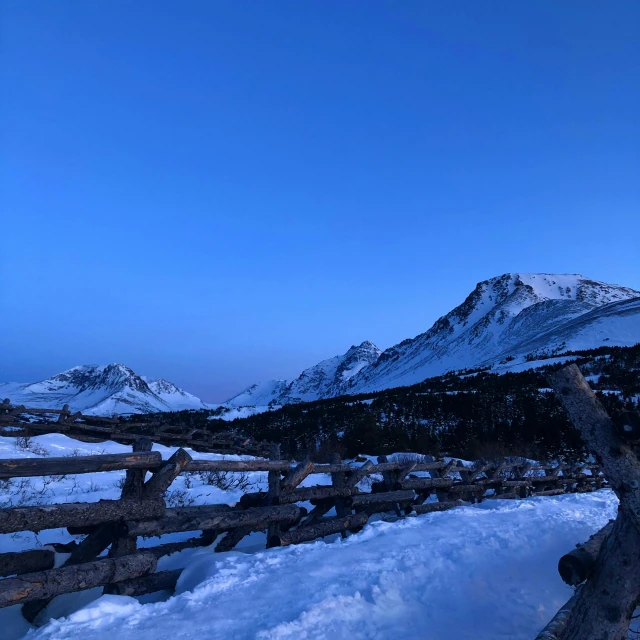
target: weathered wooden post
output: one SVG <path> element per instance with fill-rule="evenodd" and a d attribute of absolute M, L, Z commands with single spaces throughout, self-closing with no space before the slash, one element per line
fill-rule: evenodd
<path fill-rule="evenodd" d="M 141 488 L 141 500 L 121 499 L 123 503 L 131 502 L 138 505 L 164 503 L 162 497 L 170 485 L 192 459 L 187 452 L 179 448 L 153 475 Z M 67 567 L 88 562 L 96 558 L 119 537 L 132 537 L 125 531 L 124 536 L 120 536 L 122 516 L 101 525 L 84 539 L 72 552 L 62 567 Z M 49 603 L 52 598 L 40 600 L 36 598 L 22 606 L 22 616 L 32 623 L 38 615 Z M 125 480 L 125 488 L 133 490 L 136 481 L 132 480 L 128 488 Z M 125 546 L 130 546 L 132 542 L 126 542 Z M 136 538 L 134 534 L 134 544 Z"/>
<path fill-rule="evenodd" d="M 622 440 L 606 412 L 576 365 L 572 364 L 550 376 L 553 388 L 566 410 L 572 423 L 580 432 L 589 450 L 598 460 L 607 479 L 620 501 L 618 515 L 609 534 L 603 541 L 590 577 L 581 587 L 571 605 L 565 628 L 561 636 L 562 640 L 583 640 L 590 638 L 601 640 L 623 640 L 627 635 L 631 617 L 640 598 L 640 483 L 640 463 L 631 446 Z"/>
<path fill-rule="evenodd" d="M 345 517 L 351 514 L 351 509 L 347 507 L 344 498 L 336 498 L 335 503 L 336 515 L 339 517 Z M 337 489 L 341 489 L 345 487 L 346 479 L 346 473 L 341 471 L 331 473 L 332 485 Z M 337 453 L 333 453 L 330 460 L 331 464 L 341 464 L 341 456 Z M 346 538 L 347 534 L 345 530 L 341 530 L 340 533 L 342 538 Z"/>
<path fill-rule="evenodd" d="M 137 469 L 127 471 L 121 494 L 121 498 L 128 498 L 141 499 L 143 495 L 143 488 L 146 471 Z M 125 537 L 117 537 L 114 539 L 109 553 L 110 557 L 117 557 L 134 553 L 137 547 L 137 538 L 127 536 Z M 151 451 L 153 444 L 151 440 L 144 438 L 135 441 L 132 448 L 134 453 Z"/>
<path fill-rule="evenodd" d="M 277 503 L 280 495 L 280 487 L 281 471 L 268 471 L 268 486 L 267 503 L 269 507 Z M 279 461 L 281 457 L 280 445 L 275 443 L 270 446 L 269 460 L 274 461 Z M 280 531 L 280 526 L 277 522 L 273 524 L 269 525 L 267 532 L 267 546 L 271 538 L 279 535 Z"/>

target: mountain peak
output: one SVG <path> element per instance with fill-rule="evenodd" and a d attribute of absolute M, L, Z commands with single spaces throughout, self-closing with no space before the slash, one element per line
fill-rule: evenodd
<path fill-rule="evenodd" d="M 381 353 L 380 349 L 370 341 L 365 341 L 358 345 L 352 345 L 344 354 L 335 356 L 306 369 L 294 381 L 274 380 L 254 384 L 225 402 L 229 406 L 270 406 L 296 402 L 315 400 L 322 397 L 331 397 L 344 393 L 345 383 L 366 367 L 377 360 Z"/>
<path fill-rule="evenodd" d="M 156 380 L 137 375 L 131 368 L 119 363 L 113 363 L 106 365 L 79 365 L 39 382 L 24 384 L 12 384 L 6 383 L 2 385 L 3 393 L 9 396 L 12 401 L 32 407 L 60 408 L 67 403 L 73 411 L 81 411 L 88 415 L 109 415 L 115 413 L 144 413 L 184 409 L 205 408 L 206 406 L 200 399 L 184 391 L 172 383 L 162 379 Z"/>

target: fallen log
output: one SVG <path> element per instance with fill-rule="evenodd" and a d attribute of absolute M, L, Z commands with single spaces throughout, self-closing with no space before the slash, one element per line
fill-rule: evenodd
<path fill-rule="evenodd" d="M 347 500 L 347 503 L 354 508 L 380 504 L 411 502 L 415 496 L 414 492 L 410 490 L 404 490 L 402 491 L 395 491 L 371 494 L 361 494 L 353 496 Z"/>
<path fill-rule="evenodd" d="M 80 591 L 144 575 L 155 571 L 157 560 L 152 554 L 141 552 L 133 555 L 97 560 L 93 562 L 26 574 L 13 578 L 8 578 L 0 581 L 0 608 L 22 603 L 27 603 L 34 600 L 49 599 L 61 594 Z"/>
<path fill-rule="evenodd" d="M 165 508 L 164 500 L 102 500 L 94 503 L 73 503 L 26 507 L 17 507 L 0 509 L 0 533 L 11 533 L 28 530 L 36 532 L 47 529 L 75 527 L 96 525 L 107 522 L 116 522 L 126 520 L 158 518 L 164 514 Z"/>
<path fill-rule="evenodd" d="M 613 522 L 610 522 L 598 532 L 594 534 L 584 543 L 578 544 L 576 548 L 560 558 L 558 565 L 558 570 L 561 577 L 566 584 L 573 586 L 577 586 L 586 580 L 594 567 L 602 545 L 613 529 Z"/>
<path fill-rule="evenodd" d="M 128 596 L 134 597 L 156 592 L 161 591 L 167 591 L 171 592 L 175 591 L 177 581 L 184 569 L 176 569 L 178 570 L 164 571 L 150 574 L 145 576 L 128 579 L 106 585 L 104 589 L 105 594 Z"/>
<path fill-rule="evenodd" d="M 449 510 L 455 507 L 462 506 L 465 504 L 460 499 L 455 501 L 439 502 L 430 502 L 412 506 L 413 510 L 418 515 Z"/>
<path fill-rule="evenodd" d="M 43 548 L 19 552 L 9 552 L 0 554 L 0 577 L 4 577 L 16 574 L 29 573 L 39 571 L 44 571 L 53 568 L 55 559 L 55 552 L 51 549 Z"/>
<path fill-rule="evenodd" d="M 147 469 L 158 467 L 162 462 L 162 455 L 158 452 L 142 452 L 140 453 L 129 453 L 86 456 L 75 456 L 51 458 L 38 458 L 6 459 L 0 460 L 0 478 L 24 477 L 81 474 L 129 469 Z"/>
<path fill-rule="evenodd" d="M 286 546 L 299 543 L 334 534 L 340 533 L 349 529 L 359 528 L 364 526 L 368 519 L 368 515 L 364 513 L 358 513 L 321 520 L 316 524 L 301 528 L 274 536 L 269 541 L 269 547 Z"/>
<path fill-rule="evenodd" d="M 240 527 L 265 528 L 271 523 L 295 521 L 300 518 L 303 511 L 295 505 L 283 505 L 285 506 L 262 507 L 247 510 L 223 512 L 214 512 L 205 508 L 195 512 L 189 516 L 171 516 L 160 519 L 143 521 L 129 521 L 124 524 L 123 528 L 127 535 L 144 536 L 156 536 L 166 533 L 202 530 L 211 530 L 224 531 Z M 198 509 L 197 506 L 190 509 Z"/>

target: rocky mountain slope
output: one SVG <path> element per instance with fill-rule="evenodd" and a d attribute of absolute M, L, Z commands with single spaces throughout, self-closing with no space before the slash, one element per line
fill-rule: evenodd
<path fill-rule="evenodd" d="M 595 281 L 576 274 L 527 274 L 511 273 L 480 282 L 463 303 L 436 321 L 429 330 L 412 339 L 408 339 L 380 353 L 371 343 L 365 343 L 341 356 L 323 362 L 307 370 L 293 382 L 277 381 L 254 385 L 228 402 L 231 406 L 282 404 L 303 400 L 313 400 L 345 394 L 363 393 L 412 384 L 452 371 L 476 368 L 494 368 L 509 363 L 513 366 L 570 350 L 595 348 L 604 345 L 630 346 L 640 341 L 640 291 Z M 350 376 L 342 377 L 330 374 L 334 366 L 325 363 L 337 363 L 354 349 L 361 349 L 365 344 L 368 357 L 359 359 L 360 366 Z"/>
<path fill-rule="evenodd" d="M 201 400 L 163 379 L 153 379 L 135 374 L 130 368 L 120 364 L 108 365 L 84 365 L 78 366 L 39 382 L 23 384 L 15 383 L 0 383 L 0 397 L 9 398 L 13 404 L 22 404 L 29 407 L 60 408 L 66 403 L 72 411 L 81 411 L 88 415 L 102 415 L 138 413 L 208 408 Z"/>
<path fill-rule="evenodd" d="M 589 349 L 609 343 L 629 346 L 640 341 L 640 317 L 632 304 L 630 309 L 618 303 L 640 297 L 640 292 L 624 287 L 597 282 L 576 274 L 506 274 L 480 283 L 462 304 L 440 319 L 425 333 L 387 349 L 375 363 L 359 374 L 345 390 L 350 393 L 378 390 L 391 387 L 413 384 L 448 371 L 493 366 L 505 361 L 519 362 L 576 348 Z M 619 321 L 622 313 L 627 320 Z"/>
<path fill-rule="evenodd" d="M 323 361 L 303 371 L 299 377 L 290 382 L 283 380 L 273 380 L 253 385 L 227 401 L 225 405 L 234 407 L 245 406 L 260 406 L 288 404 L 294 402 L 312 401 L 320 398 L 331 397 L 342 394 L 345 385 L 361 371 L 375 362 L 380 357 L 381 351 L 372 342 L 366 341 L 357 346 L 352 346 L 346 353 Z"/>

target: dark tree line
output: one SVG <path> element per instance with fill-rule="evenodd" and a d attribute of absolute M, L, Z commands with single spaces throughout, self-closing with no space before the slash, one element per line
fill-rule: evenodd
<path fill-rule="evenodd" d="M 570 424 L 548 384 L 548 374 L 560 365 L 553 365 L 540 369 L 499 375 L 481 371 L 461 376 L 460 372 L 426 380 L 420 384 L 359 396 L 348 396 L 307 403 L 293 404 L 247 418 L 227 422 L 216 417 L 220 412 L 179 412 L 162 415 L 162 419 L 172 423 L 207 428 L 213 431 L 233 430 L 260 440 L 280 442 L 284 456 L 298 458 L 306 453 L 319 460 L 327 459 L 330 453 L 337 452 L 348 458 L 360 453 L 381 454 L 399 451 L 449 455 L 471 459 L 490 456 L 521 455 L 537 459 L 550 458 L 577 460 L 586 455 L 580 435 Z M 574 353 L 577 362 L 592 383 L 610 416 L 635 406 L 633 398 L 640 393 L 640 345 L 628 348 L 613 347 Z M 158 415 L 144 417 L 158 420 Z"/>

